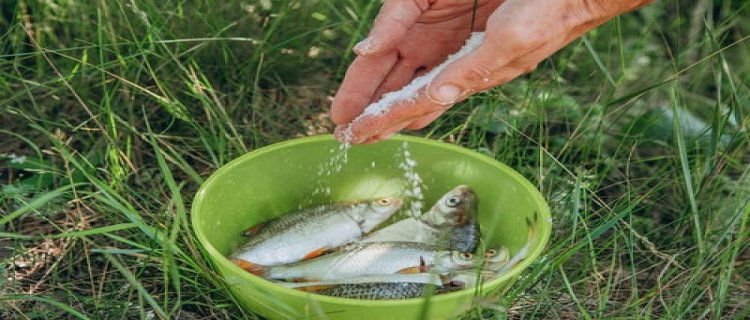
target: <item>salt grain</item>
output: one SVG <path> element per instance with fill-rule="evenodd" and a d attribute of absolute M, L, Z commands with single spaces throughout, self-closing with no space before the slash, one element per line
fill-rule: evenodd
<path fill-rule="evenodd" d="M 345 164 L 348 163 L 348 151 L 352 144 L 344 143 L 335 148 L 329 150 L 330 155 L 329 161 L 320 165 L 317 173 L 318 177 L 328 177 L 328 183 L 330 183 L 330 177 L 335 174 L 340 172 Z M 323 193 L 326 197 L 331 195 L 331 187 L 322 187 L 326 180 L 322 179 L 318 179 L 318 186 L 313 190 L 313 195 Z"/>
<path fill-rule="evenodd" d="M 424 204 L 423 185 L 423 181 L 420 176 L 415 170 L 417 163 L 414 159 L 411 158 L 411 154 L 408 148 L 408 143 L 403 141 L 401 148 L 404 160 L 399 163 L 399 167 L 404 171 L 404 177 L 407 183 L 405 194 L 410 198 L 410 206 L 407 214 L 412 217 L 417 217 L 421 214 Z"/>
<path fill-rule="evenodd" d="M 399 102 L 412 100 L 418 96 L 418 90 L 428 85 L 440 72 L 446 69 L 448 65 L 472 52 L 482 43 L 484 36 L 484 32 L 474 32 L 471 36 L 460 50 L 450 56 L 442 63 L 434 68 L 429 72 L 424 75 L 414 79 L 400 90 L 385 94 L 380 100 L 367 106 L 360 117 L 368 115 L 380 115 L 388 111 L 391 106 Z"/>

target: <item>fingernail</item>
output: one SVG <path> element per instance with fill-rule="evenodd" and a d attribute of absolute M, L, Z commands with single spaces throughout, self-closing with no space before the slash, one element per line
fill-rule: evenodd
<path fill-rule="evenodd" d="M 353 47 L 353 51 L 358 55 L 367 55 L 375 52 L 377 48 L 376 43 L 374 39 L 370 37 L 368 37 L 359 42 Z"/>
<path fill-rule="evenodd" d="M 452 84 L 445 84 L 440 86 L 436 89 L 431 92 L 433 93 L 428 95 L 430 99 L 437 104 L 446 105 L 452 104 L 456 102 L 459 98 L 462 92 L 460 88 Z"/>

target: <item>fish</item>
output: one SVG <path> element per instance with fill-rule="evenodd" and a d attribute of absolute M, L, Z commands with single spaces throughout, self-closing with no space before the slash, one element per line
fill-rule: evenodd
<path fill-rule="evenodd" d="M 405 241 L 432 244 L 451 250 L 463 252 L 474 252 L 477 248 L 480 236 L 480 231 L 477 216 L 478 200 L 475 193 L 469 186 L 459 185 L 445 194 L 426 212 L 416 218 L 407 218 L 396 222 L 363 238 L 359 242 Z"/>
<path fill-rule="evenodd" d="M 374 283 L 402 283 L 406 282 L 432 284 L 438 286 L 442 286 L 445 280 L 444 276 L 434 273 L 423 272 L 425 273 L 392 274 L 386 275 L 367 276 L 319 281 L 293 282 L 287 282 L 279 281 L 274 283 L 287 288 L 293 288 L 309 292 L 313 292 L 317 291 L 338 285 L 349 284 Z"/>
<path fill-rule="evenodd" d="M 446 290 L 453 290 L 476 286 L 480 283 L 494 279 L 502 274 L 501 270 L 506 267 L 510 260 L 510 255 L 509 250 L 505 247 L 491 248 L 486 250 L 482 261 L 476 261 L 476 268 L 470 269 L 455 270 L 443 275 L 444 284 L 441 288 L 442 292 Z"/>
<path fill-rule="evenodd" d="M 373 242 L 371 243 L 356 243 L 348 245 L 334 252 L 315 259 L 284 265 L 274 266 L 257 270 L 256 274 L 271 279 L 293 279 L 297 281 L 323 281 L 375 275 L 384 275 L 400 273 L 417 273 L 432 269 L 449 270 L 474 267 L 476 262 L 471 255 L 470 259 L 463 255 L 453 254 L 434 245 L 410 242 Z"/>
<path fill-rule="evenodd" d="M 252 273 L 256 273 L 266 267 L 287 264 L 316 257 L 327 251 L 356 241 L 385 221 L 401 208 L 404 200 L 394 197 L 387 197 L 377 199 L 325 205 L 310 208 L 282 216 L 269 222 L 264 226 L 256 229 L 246 244 L 230 256 L 231 260 L 240 267 Z"/>
<path fill-rule="evenodd" d="M 469 253 L 463 253 L 455 251 L 440 253 L 444 255 L 435 259 L 448 259 L 461 266 L 457 268 L 451 268 L 449 263 L 435 261 L 436 266 L 444 265 L 449 267 L 426 268 L 420 273 L 382 275 L 320 281 L 289 283 L 285 283 L 283 286 L 308 292 L 338 297 L 360 299 L 404 299 L 421 297 L 430 292 L 437 294 L 451 292 L 475 286 L 482 282 L 496 278 L 500 274 L 496 272 L 509 262 L 510 255 L 508 249 L 504 247 L 487 249 L 482 257 L 476 257 Z M 469 260 L 474 267 L 469 268 Z"/>
<path fill-rule="evenodd" d="M 485 251 L 484 256 L 485 267 L 489 268 L 494 269 L 505 264 L 509 261 L 510 257 L 510 253 L 507 247 L 502 246 L 498 248 L 490 248 Z"/>
<path fill-rule="evenodd" d="M 444 275 L 431 272 L 427 273 L 389 275 L 381 276 L 356 278 L 321 282 L 302 283 L 308 286 L 297 286 L 298 290 L 324 295 L 345 298 L 378 300 L 391 299 L 395 300 L 402 299 L 419 298 L 431 293 L 437 294 L 456 291 L 475 285 L 484 278 L 491 276 L 492 272 L 480 272 L 481 276 L 478 278 L 478 271 L 473 269 L 455 270 Z"/>
<path fill-rule="evenodd" d="M 436 287 L 435 285 L 422 283 L 400 282 L 389 282 L 385 283 L 360 283 L 339 285 L 324 289 L 315 293 L 319 294 L 336 297 L 355 299 L 383 300 L 386 299 L 405 299 L 416 298 L 424 296 L 430 291 L 430 287 Z M 436 290 L 432 289 L 433 293 Z"/>

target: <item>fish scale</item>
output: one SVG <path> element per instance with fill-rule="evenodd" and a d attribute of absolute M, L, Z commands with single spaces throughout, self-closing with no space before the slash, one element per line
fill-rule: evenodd
<path fill-rule="evenodd" d="M 349 245 L 333 253 L 311 260 L 298 262 L 293 264 L 270 267 L 264 275 L 268 278 L 277 279 L 329 280 L 369 275 L 393 274 L 405 269 L 433 264 L 437 255 L 443 251 L 437 246 L 423 243 L 403 242 L 374 242 Z"/>
<path fill-rule="evenodd" d="M 380 199 L 320 206 L 285 215 L 270 222 L 249 239 L 250 240 L 230 257 L 240 266 L 272 266 L 290 263 L 304 259 L 328 249 L 344 245 L 355 241 L 388 218 L 401 207 L 403 201 L 397 198 L 384 198 Z"/>
<path fill-rule="evenodd" d="M 364 283 L 340 285 L 317 292 L 319 294 L 330 296 L 346 298 L 379 300 L 386 299 L 405 299 L 421 297 L 427 293 L 430 286 L 435 287 L 434 285 L 422 283 L 412 283 L 402 282 L 400 283 Z"/>

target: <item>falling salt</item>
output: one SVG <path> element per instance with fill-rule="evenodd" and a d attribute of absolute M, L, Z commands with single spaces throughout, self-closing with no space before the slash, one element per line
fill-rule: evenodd
<path fill-rule="evenodd" d="M 410 198 L 410 204 L 407 213 L 410 217 L 417 217 L 421 215 L 424 204 L 423 185 L 423 181 L 420 176 L 415 170 L 417 163 L 411 156 L 407 142 L 403 142 L 400 149 L 403 150 L 403 159 L 398 165 L 404 172 L 404 177 L 406 181 L 405 195 Z"/>
<path fill-rule="evenodd" d="M 331 187 L 324 187 L 324 185 L 330 185 L 330 177 L 335 174 L 340 172 L 345 164 L 348 163 L 348 151 L 352 145 L 348 143 L 342 143 L 336 148 L 329 149 L 330 156 L 328 162 L 322 163 L 318 168 L 317 174 L 319 178 L 316 188 L 313 191 L 313 195 L 322 194 L 329 197 L 331 194 Z M 326 176 L 329 179 L 321 179 Z"/>
<path fill-rule="evenodd" d="M 362 113 L 351 122 L 360 122 L 363 117 L 381 115 L 387 112 L 394 105 L 400 102 L 407 101 L 413 101 L 418 95 L 418 91 L 429 84 L 439 73 L 446 69 L 448 65 L 470 53 L 480 46 L 484 38 L 484 32 L 474 32 L 465 43 L 464 46 L 455 53 L 449 56 L 444 62 L 437 66 L 427 73 L 414 79 L 408 84 L 399 90 L 387 93 L 378 101 L 367 106 Z M 344 141 L 351 141 L 353 134 L 351 130 L 351 126 L 349 126 L 344 133 Z"/>

